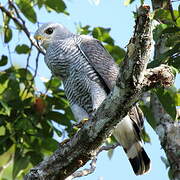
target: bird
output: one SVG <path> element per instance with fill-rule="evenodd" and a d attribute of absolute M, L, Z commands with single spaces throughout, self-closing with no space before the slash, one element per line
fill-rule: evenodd
<path fill-rule="evenodd" d="M 89 35 L 80 35 L 70 32 L 64 25 L 54 22 L 48 22 L 39 27 L 35 33 L 34 37 L 42 48 L 46 51 L 44 60 L 50 70 L 51 70 L 52 74 L 60 78 L 63 82 L 65 94 L 69 102 L 75 118 L 78 122 L 82 121 L 83 119 L 87 119 L 95 112 L 111 91 L 115 85 L 119 71 L 119 67 L 100 41 Z M 129 112 L 117 125 L 113 131 L 113 135 L 117 141 L 123 148 L 128 158 L 133 170 L 136 175 L 141 175 L 149 171 L 151 162 L 142 145 L 141 134 L 143 127 L 143 114 L 138 105 L 134 105 Z"/>

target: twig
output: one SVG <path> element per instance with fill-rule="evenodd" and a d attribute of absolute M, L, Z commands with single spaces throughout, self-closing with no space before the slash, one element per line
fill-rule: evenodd
<path fill-rule="evenodd" d="M 167 1 L 169 10 L 171 14 L 171 16 L 174 22 L 176 22 L 176 20 L 173 9 L 172 5 L 171 0 L 169 0 Z"/>
<path fill-rule="evenodd" d="M 23 19 L 20 15 L 18 11 L 18 10 L 14 4 L 12 0 L 8 0 L 9 5 L 14 9 L 16 14 L 19 20 L 20 19 L 22 22 L 23 26 L 25 26 L 25 21 Z"/>
<path fill-rule="evenodd" d="M 109 146 L 111 145 L 107 146 L 103 146 L 97 151 L 95 155 L 92 159 L 91 164 L 90 162 L 90 167 L 89 169 L 85 169 L 80 171 L 77 171 L 71 175 L 67 178 L 64 180 L 70 180 L 74 179 L 78 177 L 86 176 L 93 173 L 95 171 L 96 167 L 97 158 L 98 154 L 102 152 L 103 151 L 108 151 L 112 149 L 114 149 L 118 146 L 120 145 L 118 144 L 112 144 L 114 145 Z"/>
<path fill-rule="evenodd" d="M 150 68 L 145 71 L 145 77 L 142 84 L 146 85 L 143 87 L 145 90 L 146 91 L 155 87 L 159 87 L 163 85 L 166 88 L 170 87 L 174 82 L 174 76 L 172 72 L 170 67 L 166 65 L 163 64 L 158 67 L 152 69 Z"/>
<path fill-rule="evenodd" d="M 39 50 L 36 57 L 36 66 L 34 74 L 31 80 L 30 84 L 28 88 L 26 88 L 27 90 L 27 92 L 26 94 L 27 96 L 30 90 L 33 86 L 33 82 L 37 74 L 38 67 L 38 63 L 40 52 Z"/>
<path fill-rule="evenodd" d="M 7 46 L 9 57 L 10 62 L 11 66 L 13 66 L 11 54 L 9 44 Z"/>
<path fill-rule="evenodd" d="M 25 77 L 27 78 L 27 70 L 29 66 L 29 62 L 31 54 L 31 52 L 33 44 L 31 42 L 30 50 L 29 54 L 28 54 L 26 66 L 25 68 L 26 72 L 24 73 L 26 73 Z M 22 96 L 21 94 L 22 98 L 27 88 L 27 86 L 25 86 L 23 91 L 22 92 Z M 27 80 L 27 79 L 26 78 L 26 80 Z"/>
<path fill-rule="evenodd" d="M 47 94 L 49 89 L 50 88 L 53 76 L 51 76 L 50 81 L 49 79 L 48 86 L 47 85 L 46 90 L 44 94 Z"/>
<path fill-rule="evenodd" d="M 11 5 L 14 5 L 12 6 L 15 11 L 17 16 L 18 16 L 18 18 L 13 15 L 15 14 L 13 14 L 9 11 L 3 6 L 2 6 L 0 2 L 0 8 L 2 12 L 3 12 L 15 22 L 13 23 L 16 23 L 26 35 L 30 41 L 33 45 L 34 46 L 37 48 L 40 53 L 44 54 L 46 53 L 41 50 L 43 49 L 40 49 L 35 40 L 30 36 L 30 32 L 29 31 L 25 25 L 24 20 L 20 17 L 19 13 L 16 8 L 14 4 L 11 2 Z M 20 19 L 20 20 L 18 19 L 19 17 Z"/>
<path fill-rule="evenodd" d="M 104 146 L 101 147 L 97 153 L 97 156 L 100 152 L 105 151 L 110 151 L 108 150 L 114 149 L 118 146 L 119 146 L 121 145 L 117 143 L 117 144 L 110 145 Z"/>

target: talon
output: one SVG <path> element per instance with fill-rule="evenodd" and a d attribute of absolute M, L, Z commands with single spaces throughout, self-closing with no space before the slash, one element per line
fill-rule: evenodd
<path fill-rule="evenodd" d="M 88 118 L 84 118 L 84 119 L 79 122 L 80 123 L 75 124 L 73 128 L 76 129 L 82 128 L 82 127 L 88 120 Z"/>
<path fill-rule="evenodd" d="M 62 146 L 66 144 L 66 143 L 70 141 L 69 137 L 68 139 L 63 140 L 60 144 L 60 146 Z"/>

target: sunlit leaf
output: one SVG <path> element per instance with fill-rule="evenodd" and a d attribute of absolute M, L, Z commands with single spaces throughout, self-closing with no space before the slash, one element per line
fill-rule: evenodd
<path fill-rule="evenodd" d="M 135 1 L 136 0 L 125 0 L 124 3 L 125 6 L 127 6 Z"/>
<path fill-rule="evenodd" d="M 153 38 L 155 41 L 159 40 L 160 37 L 161 39 L 162 32 L 169 26 L 165 24 L 160 24 L 158 25 L 157 25 L 155 29 L 153 31 Z"/>
<path fill-rule="evenodd" d="M 27 45 L 23 44 L 21 45 L 17 45 L 15 49 L 15 51 L 19 54 L 26 54 L 30 52 L 30 49 Z"/>
<path fill-rule="evenodd" d="M 18 174 L 20 171 L 20 170 L 25 169 L 28 165 L 29 161 L 29 157 L 27 156 L 23 156 L 19 149 L 16 149 L 15 155 L 14 158 L 13 173 L 13 179 L 15 179 L 15 178 Z"/>
<path fill-rule="evenodd" d="M 105 42 L 109 44 L 114 45 L 114 41 L 110 35 L 109 36 L 110 28 L 97 27 L 93 29 L 92 33 L 93 37 L 94 37 L 102 42 Z"/>
<path fill-rule="evenodd" d="M 175 121 L 176 117 L 176 104 L 174 99 L 173 96 L 174 95 L 172 91 L 170 90 L 172 89 L 166 89 L 158 88 L 156 91 L 156 93 L 158 97 L 158 98 L 163 106 L 166 112 L 171 115 L 172 119 L 174 119 Z"/>
<path fill-rule="evenodd" d="M 2 100 L 0 100 L 0 103 L 4 109 L 4 113 L 3 114 L 8 115 L 9 117 L 12 108 L 8 106 L 8 104 Z M 2 112 L 1 113 L 2 113 Z"/>
<path fill-rule="evenodd" d="M 118 64 L 124 59 L 125 55 L 125 53 L 126 53 L 124 49 L 120 48 L 119 46 L 107 44 L 106 46 L 105 44 L 105 47 L 111 55 L 116 61 L 117 64 L 118 62 Z"/>
<path fill-rule="evenodd" d="M 176 106 L 180 106 L 180 93 L 176 93 L 175 98 L 175 102 Z"/>
<path fill-rule="evenodd" d="M 169 10 L 167 10 L 159 8 L 159 10 L 158 8 L 155 12 L 154 18 L 158 20 L 169 22 L 173 22 L 171 14 Z"/>
<path fill-rule="evenodd" d="M 28 0 L 16 0 L 16 3 L 19 8 L 26 18 L 33 23 L 35 23 L 37 20 L 36 13 L 32 5 L 32 1 Z"/>
<path fill-rule="evenodd" d="M 12 31 L 10 27 L 8 26 L 7 25 L 4 29 L 4 42 L 7 43 L 12 39 Z"/>
<path fill-rule="evenodd" d="M 7 64 L 8 60 L 7 56 L 3 55 L 2 54 L 0 61 L 0 66 L 3 66 Z"/>
<path fill-rule="evenodd" d="M 111 159 L 114 153 L 114 149 L 110 149 L 108 152 L 108 156 L 110 160 Z"/>
<path fill-rule="evenodd" d="M 177 17 L 176 23 L 179 28 L 180 28 L 180 16 L 178 19 Z"/>
<path fill-rule="evenodd" d="M 151 140 L 149 134 L 145 131 L 147 130 L 143 129 L 142 132 L 141 136 L 144 142 L 149 143 L 151 143 Z"/>
<path fill-rule="evenodd" d="M 66 7 L 65 3 L 61 0 L 52 0 L 54 1 L 50 0 L 45 0 L 45 2 L 44 3 L 50 8 L 56 11 L 57 12 L 64 12 L 66 8 Z"/>
<path fill-rule="evenodd" d="M 153 128 L 155 128 L 157 124 L 157 123 L 150 108 L 145 105 L 140 105 L 140 107 L 142 110 L 144 114 L 144 115 L 146 118 L 148 122 L 151 126 Z"/>
<path fill-rule="evenodd" d="M 87 25 L 83 27 L 80 25 L 78 25 L 77 28 L 77 32 L 80 34 L 85 34 L 86 35 L 90 33 L 91 32 L 90 27 L 91 26 Z"/>

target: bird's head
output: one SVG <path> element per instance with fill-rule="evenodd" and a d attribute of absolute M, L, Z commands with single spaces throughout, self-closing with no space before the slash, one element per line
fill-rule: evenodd
<path fill-rule="evenodd" d="M 69 37 L 73 35 L 73 33 L 72 33 L 62 25 L 57 23 L 49 22 L 50 23 L 46 23 L 41 26 L 35 33 L 34 38 L 39 41 L 41 46 L 46 50 L 49 46 L 50 44 L 56 40 L 61 40 Z"/>

